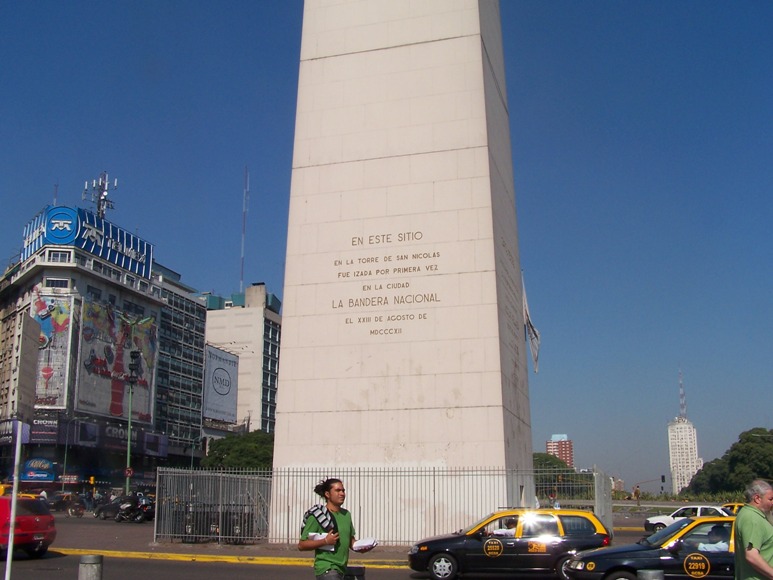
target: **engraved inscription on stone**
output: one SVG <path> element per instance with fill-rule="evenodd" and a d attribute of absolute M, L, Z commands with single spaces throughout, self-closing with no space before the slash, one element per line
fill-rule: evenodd
<path fill-rule="evenodd" d="M 422 231 L 384 232 L 350 238 L 351 247 L 357 250 L 355 256 L 347 247 L 332 263 L 335 280 L 343 282 L 356 282 L 349 289 L 347 294 L 331 299 L 331 308 L 342 315 L 342 323 L 346 325 L 364 325 L 368 336 L 398 335 L 408 331 L 410 324 L 428 320 L 432 308 L 440 305 L 443 299 L 433 286 L 430 275 L 441 273 L 439 263 L 441 252 L 411 248 L 416 242 L 427 242 Z"/>

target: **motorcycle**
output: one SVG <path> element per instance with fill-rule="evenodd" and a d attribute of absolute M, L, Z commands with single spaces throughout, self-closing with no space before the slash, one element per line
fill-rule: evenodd
<path fill-rule="evenodd" d="M 115 521 L 118 523 L 125 521 L 136 523 L 143 523 L 146 517 L 145 513 L 141 508 L 136 498 L 130 498 L 120 505 L 119 509 L 115 517 Z"/>
<path fill-rule="evenodd" d="M 73 517 L 82 518 L 84 514 L 85 510 L 85 505 L 81 502 L 71 502 L 68 506 L 66 512 L 66 517 Z"/>

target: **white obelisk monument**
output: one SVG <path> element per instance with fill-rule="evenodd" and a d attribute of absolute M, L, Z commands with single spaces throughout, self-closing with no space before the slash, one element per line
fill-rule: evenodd
<path fill-rule="evenodd" d="M 351 0 L 345 1 L 305 0 L 287 247 L 274 468 L 352 467 L 449 468 L 480 466 L 531 470 L 532 447 L 526 352 L 508 111 L 498 2 L 490 0 Z"/>

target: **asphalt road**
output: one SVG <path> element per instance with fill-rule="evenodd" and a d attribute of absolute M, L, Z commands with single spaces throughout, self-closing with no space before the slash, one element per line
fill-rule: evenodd
<path fill-rule="evenodd" d="M 219 545 L 214 543 L 184 544 L 179 542 L 158 544 L 153 542 L 153 523 L 133 524 L 94 519 L 88 514 L 82 519 L 65 517 L 57 513 L 57 540 L 44 557 L 37 560 L 31 560 L 19 553 L 12 566 L 12 578 L 58 579 L 74 580 L 80 577 L 96 580 L 93 574 L 95 568 L 81 565 L 81 557 L 85 555 L 102 555 L 102 580 L 168 580 L 173 577 L 188 580 L 210 580 L 214 577 L 243 578 L 266 580 L 309 580 L 313 578 L 311 553 L 301 553 L 293 546 L 260 544 L 241 546 Z M 351 563 L 366 566 L 366 580 L 420 579 L 428 576 L 412 572 L 407 566 L 407 546 L 395 547 L 380 547 L 367 554 L 357 555 Z M 642 520 L 630 517 L 617 519 L 614 545 L 635 542 L 643 535 Z M 492 576 L 467 576 L 468 579 L 493 577 Z"/>

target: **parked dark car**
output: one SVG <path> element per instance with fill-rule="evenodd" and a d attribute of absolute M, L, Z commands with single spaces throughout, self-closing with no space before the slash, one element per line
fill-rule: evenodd
<path fill-rule="evenodd" d="M 496 573 L 512 575 L 524 573 L 531 573 L 555 575 L 562 579 L 566 578 L 564 570 L 565 563 L 576 551 L 610 545 L 611 534 L 592 512 L 580 510 L 556 509 L 532 510 L 522 508 L 497 511 L 466 528 L 454 533 L 425 539 L 415 544 L 409 551 L 409 566 L 417 572 L 428 572 L 433 580 L 451 580 L 461 573 Z"/>
<path fill-rule="evenodd" d="M 121 503 L 125 502 L 127 496 L 122 496 L 116 498 L 110 502 L 105 504 L 101 504 L 96 507 L 93 512 L 93 517 L 104 520 L 109 518 L 114 519 L 120 508 Z"/>
<path fill-rule="evenodd" d="M 636 580 L 638 570 L 663 571 L 664 577 L 670 580 L 689 580 L 693 578 L 733 580 L 734 574 L 734 549 L 732 532 L 734 517 L 719 517 L 682 518 L 664 529 L 642 539 L 638 543 L 580 552 L 573 557 L 566 566 L 566 572 L 571 580 Z"/>
<path fill-rule="evenodd" d="M 31 558 L 38 558 L 45 554 L 49 547 L 54 541 L 57 535 L 54 517 L 50 512 L 47 503 L 39 499 L 17 498 L 14 547 L 21 549 Z M 4 552 L 8 549 L 9 539 L 11 507 L 12 496 L 0 496 L 0 550 Z"/>
<path fill-rule="evenodd" d="M 49 507 L 51 511 L 66 511 L 74 504 L 80 504 L 84 505 L 83 499 L 77 494 L 69 492 L 56 492 L 48 501 Z"/>

